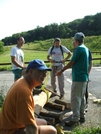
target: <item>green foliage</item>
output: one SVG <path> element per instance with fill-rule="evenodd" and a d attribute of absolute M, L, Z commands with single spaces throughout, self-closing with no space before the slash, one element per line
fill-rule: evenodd
<path fill-rule="evenodd" d="M 0 71 L 11 70 L 11 68 L 12 70 L 11 65 L 3 65 L 1 66 L 0 67 Z"/>
<path fill-rule="evenodd" d="M 5 84 L 5 80 L 3 80 L 3 85 L 0 85 L 0 106 L 1 108 L 3 103 L 8 90 L 8 86 Z"/>
<path fill-rule="evenodd" d="M 2 96 L 1 94 L 0 97 L 0 106 L 1 108 L 4 101 L 3 97 Z"/>
<path fill-rule="evenodd" d="M 101 40 L 101 35 L 97 36 L 90 36 L 85 38 L 85 43 L 88 48 L 92 51 L 101 51 L 101 44 L 100 46 Z"/>
<path fill-rule="evenodd" d="M 71 134 L 101 134 L 101 128 L 97 127 L 99 128 L 94 127 L 88 128 L 84 128 L 86 127 L 82 128 L 76 127 L 72 132 Z M 65 134 L 66 134 L 66 133 L 65 132 Z"/>
<path fill-rule="evenodd" d="M 35 50 L 40 51 L 48 51 L 49 47 L 50 47 L 54 44 L 54 40 L 52 37 L 51 39 L 40 41 L 35 41 L 28 44 L 30 45 L 27 45 L 27 44 L 23 46 L 23 49 L 29 50 L 27 49 L 31 50 L 33 50 L 37 51 Z M 97 36 L 87 36 L 86 35 L 84 44 L 92 51 L 101 51 L 101 44 L 100 46 L 101 39 L 101 35 Z M 72 44 L 73 38 L 69 38 L 65 39 L 61 38 L 61 44 L 65 46 L 70 50 L 73 50 L 74 48 Z"/>
<path fill-rule="evenodd" d="M 77 19 L 71 22 L 67 23 L 63 23 L 59 25 L 56 23 L 52 23 L 54 24 L 47 25 L 44 27 L 39 27 L 39 26 L 36 28 L 32 30 L 25 32 L 17 33 L 12 35 L 11 37 L 7 37 L 1 40 L 4 42 L 5 46 L 9 45 L 14 44 L 16 43 L 16 39 L 19 35 L 24 37 L 26 42 L 26 43 L 33 42 L 36 40 L 40 41 L 41 40 L 45 40 L 55 38 L 55 37 L 59 37 L 64 39 L 73 37 L 75 33 L 80 31 L 84 33 L 87 36 L 96 36 L 101 35 L 101 13 L 96 13 L 98 14 L 86 16 L 82 19 Z"/>
<path fill-rule="evenodd" d="M 1 40 L 0 42 L 0 53 L 3 53 L 4 51 L 4 44 Z"/>
<path fill-rule="evenodd" d="M 71 131 L 64 131 L 64 134 L 101 134 L 101 128 L 97 127 L 98 128 L 94 127 L 90 128 L 84 128 L 86 127 L 83 128 L 77 127 L 75 128 Z"/>

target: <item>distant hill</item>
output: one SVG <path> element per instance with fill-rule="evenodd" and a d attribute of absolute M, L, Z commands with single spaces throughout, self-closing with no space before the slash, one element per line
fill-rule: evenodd
<path fill-rule="evenodd" d="M 97 36 L 101 35 L 101 13 L 96 13 L 98 14 L 86 16 L 82 19 L 77 19 L 71 22 L 67 23 L 63 23 L 59 25 L 56 23 L 52 23 L 54 24 L 47 25 L 44 27 L 38 27 L 35 29 L 33 29 L 29 31 L 18 33 L 13 34 L 11 37 L 7 37 L 3 39 L 2 38 L 2 43 L 3 41 L 5 46 L 9 45 L 16 44 L 16 38 L 20 35 L 24 37 L 26 42 L 33 42 L 37 40 L 39 41 L 40 40 L 44 40 L 51 39 L 57 37 L 59 37 L 63 39 L 69 38 L 73 37 L 76 32 L 80 32 L 80 31 L 84 33 L 87 36 Z"/>

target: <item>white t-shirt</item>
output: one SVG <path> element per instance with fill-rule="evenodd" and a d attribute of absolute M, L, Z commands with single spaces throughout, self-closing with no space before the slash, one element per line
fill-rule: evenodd
<path fill-rule="evenodd" d="M 23 66 L 24 60 L 24 54 L 22 50 L 16 46 L 15 47 L 11 49 L 11 53 L 10 54 L 11 56 L 15 56 L 18 63 Z M 18 69 L 22 69 L 19 67 L 18 67 L 12 63 L 12 70 Z"/>
<path fill-rule="evenodd" d="M 60 47 L 56 48 L 55 45 L 52 51 L 52 56 L 51 53 L 51 48 L 53 47 L 50 47 L 48 51 L 48 55 L 51 55 L 53 60 L 57 61 L 58 62 L 62 60 L 64 58 L 61 51 Z M 62 46 L 63 53 L 67 53 L 67 55 L 70 51 L 64 46 Z M 53 63 L 53 66 L 58 66 L 62 64 L 63 63 Z"/>

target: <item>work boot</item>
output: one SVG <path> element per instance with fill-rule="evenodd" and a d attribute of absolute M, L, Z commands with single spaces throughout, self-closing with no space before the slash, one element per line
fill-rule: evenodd
<path fill-rule="evenodd" d="M 82 123 L 84 123 L 85 122 L 85 118 L 80 118 L 79 122 Z"/>

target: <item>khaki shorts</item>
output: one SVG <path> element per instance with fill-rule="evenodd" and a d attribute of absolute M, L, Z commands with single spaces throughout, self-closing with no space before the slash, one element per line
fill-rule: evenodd
<path fill-rule="evenodd" d="M 25 128 L 21 128 L 14 133 L 15 134 L 26 134 L 26 132 Z"/>

